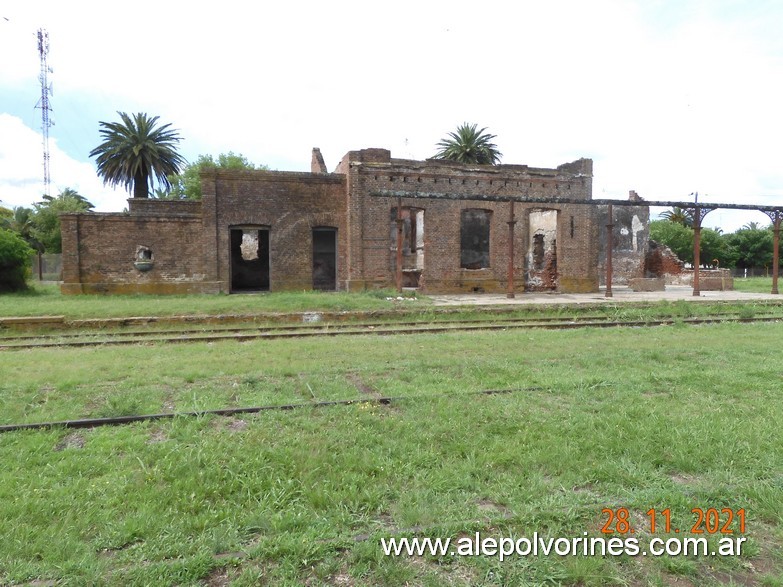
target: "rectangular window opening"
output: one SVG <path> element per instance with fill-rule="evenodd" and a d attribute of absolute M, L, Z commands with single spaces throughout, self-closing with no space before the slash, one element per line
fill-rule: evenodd
<path fill-rule="evenodd" d="M 480 209 L 464 209 L 461 215 L 461 269 L 481 269 L 490 267 L 490 226 L 492 211 Z"/>

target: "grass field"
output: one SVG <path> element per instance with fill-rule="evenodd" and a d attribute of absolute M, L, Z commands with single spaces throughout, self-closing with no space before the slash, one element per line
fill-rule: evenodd
<path fill-rule="evenodd" d="M 322 400 L 392 396 L 404 398 L 389 405 L 365 404 L 268 412 L 240 418 L 196 417 L 89 430 L 49 430 L 0 434 L 0 513 L 4 538 L 0 545 L 0 584 L 127 585 L 660 585 L 783 585 L 783 369 L 774 356 L 783 341 L 783 330 L 775 323 L 568 331 L 533 331 L 210 343 L 4 352 L 0 364 L 0 423 L 267 404 L 312 403 Z M 548 537 L 599 536 L 608 516 L 602 509 L 625 507 L 642 545 L 652 537 L 647 511 L 670 509 L 672 525 L 687 534 L 695 520 L 692 508 L 747 511 L 746 541 L 741 557 L 564 556 L 512 557 L 382 556 L 381 537 L 530 537 L 535 532 Z M 471 391 L 509 390 L 496 395 L 473 395 Z"/>
<path fill-rule="evenodd" d="M 738 291 L 758 293 L 770 293 L 772 285 L 772 277 L 751 277 L 747 278 L 734 278 L 734 289 Z M 783 283 L 779 283 L 779 288 L 783 287 Z"/>

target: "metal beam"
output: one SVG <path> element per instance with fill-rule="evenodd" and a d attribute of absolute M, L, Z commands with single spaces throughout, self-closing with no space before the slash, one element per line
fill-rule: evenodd
<path fill-rule="evenodd" d="M 670 207 L 693 208 L 695 204 L 691 201 L 618 200 L 614 199 L 586 199 L 564 198 L 536 198 L 528 197 L 524 194 L 505 196 L 486 194 L 463 195 L 443 192 L 432 192 L 397 190 L 377 190 L 370 192 L 370 196 L 389 198 L 395 198 L 402 197 L 406 198 L 463 201 L 473 201 L 514 202 L 526 204 L 554 204 L 577 205 L 605 205 L 647 207 Z M 767 211 L 783 211 L 783 203 L 769 206 L 753 204 L 701 203 L 697 205 L 702 208 L 719 209 L 733 209 Z"/>

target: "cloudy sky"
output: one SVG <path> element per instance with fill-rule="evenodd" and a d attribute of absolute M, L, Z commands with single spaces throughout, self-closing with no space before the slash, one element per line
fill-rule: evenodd
<path fill-rule="evenodd" d="M 117 111 L 146 112 L 179 129 L 184 157 L 233 151 L 278 170 L 308 171 L 312 147 L 319 146 L 331 170 L 347 150 L 385 146 L 397 157 L 422 159 L 433 155 L 437 141 L 463 121 L 474 122 L 494 133 L 505 162 L 550 167 L 585 156 L 594 159 L 594 198 L 625 198 L 631 188 L 647 199 L 681 200 L 698 191 L 700 201 L 783 204 L 783 4 L 778 0 L 522 0 L 503 2 L 400 0 L 390 3 L 339 0 L 321 1 L 187 3 L 137 0 L 130 4 L 84 1 L 12 0 L 0 6 L 0 206 L 28 205 L 41 199 L 43 169 L 37 29 L 49 31 L 53 118 L 50 139 L 52 193 L 71 186 L 105 211 L 123 210 L 128 193 L 103 187 L 88 152 L 99 143 L 99 121 L 117 120 Z M 749 221 L 769 222 L 762 213 L 739 214 L 719 210 L 708 215 L 706 223 L 730 231 Z"/>

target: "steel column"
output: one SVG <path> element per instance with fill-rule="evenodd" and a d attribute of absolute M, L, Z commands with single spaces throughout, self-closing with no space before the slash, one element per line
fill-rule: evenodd
<path fill-rule="evenodd" d="M 609 298 L 613 297 L 612 287 L 613 271 L 612 261 L 613 257 L 613 208 L 612 204 L 608 204 L 606 231 L 607 232 L 606 253 L 606 288 L 605 297 Z"/>
<path fill-rule="evenodd" d="M 699 272 L 700 264 L 700 251 L 701 211 L 698 205 L 695 209 L 693 221 L 694 227 L 694 244 L 693 255 L 694 259 L 693 292 L 692 296 L 700 296 Z"/>
<path fill-rule="evenodd" d="M 700 236 L 702 221 L 706 215 L 718 207 L 711 205 L 698 205 L 687 208 L 693 212 L 694 245 L 694 264 L 693 296 L 700 296 L 699 274 L 700 264 Z"/>
<path fill-rule="evenodd" d="M 771 211 L 764 210 L 764 212 L 773 221 L 773 280 L 771 294 L 779 294 L 778 288 L 779 266 L 779 249 L 781 217 L 780 210 Z"/>
<path fill-rule="evenodd" d="M 780 219 L 778 214 L 776 211 L 776 218 L 774 223 L 773 232 L 774 237 L 773 240 L 773 281 L 771 293 L 774 294 L 779 294 L 778 287 L 779 263 L 779 251 L 780 229 Z"/>

